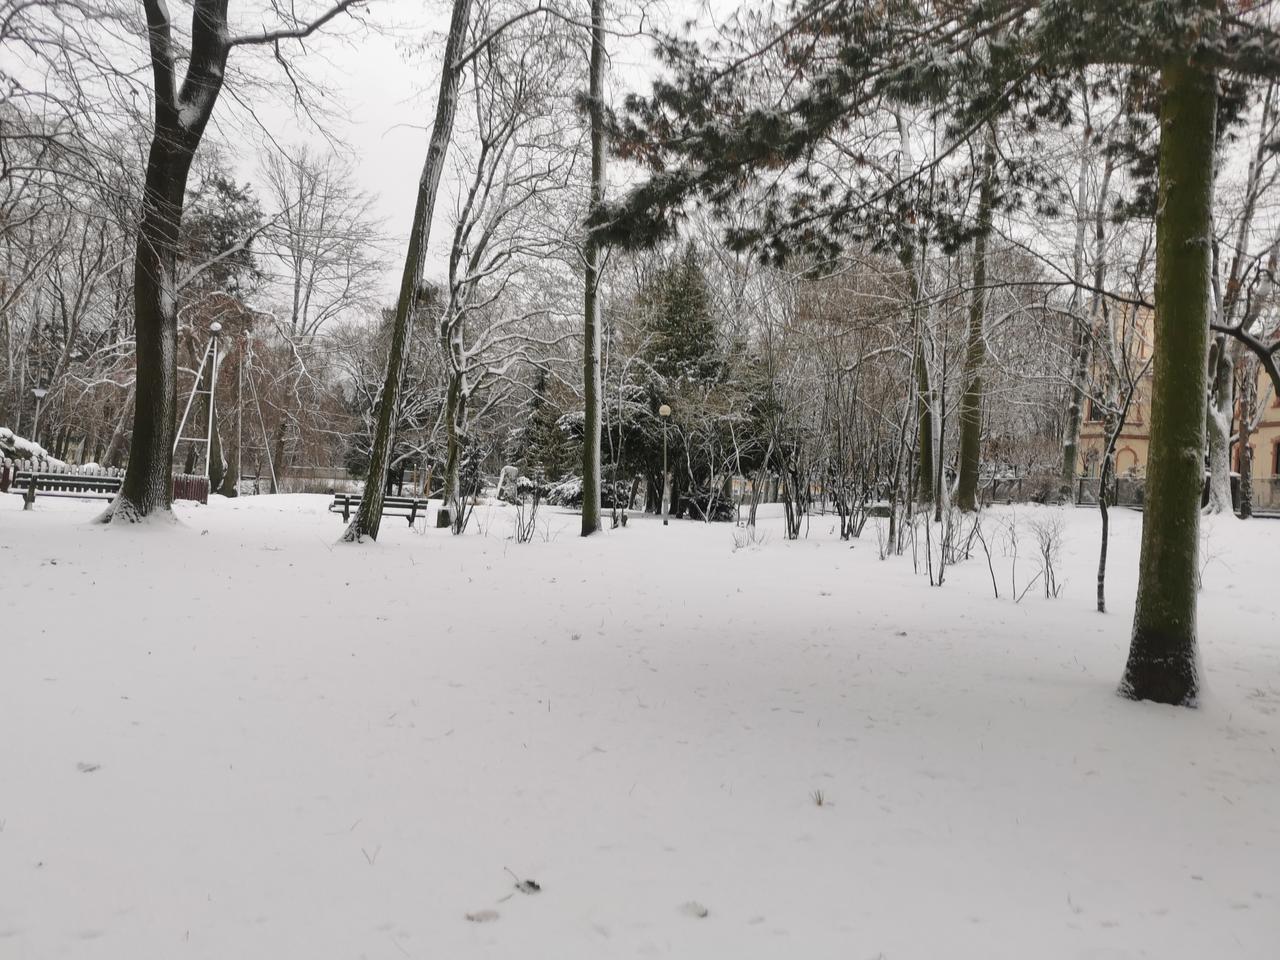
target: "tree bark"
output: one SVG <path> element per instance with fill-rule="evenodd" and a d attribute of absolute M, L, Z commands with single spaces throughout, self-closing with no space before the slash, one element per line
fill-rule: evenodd
<path fill-rule="evenodd" d="M 1205 511 L 1210 514 L 1233 513 L 1230 480 L 1230 433 L 1233 416 L 1233 377 L 1231 352 L 1225 335 L 1218 335 L 1210 348 L 1209 375 L 1210 386 L 1206 411 L 1206 424 L 1209 462 L 1208 499 Z"/>
<path fill-rule="evenodd" d="M 161 118 L 167 109 L 157 102 L 157 119 L 147 166 L 141 223 L 135 252 L 134 289 L 136 353 L 136 379 L 133 423 L 128 463 L 120 493 L 100 518 L 103 523 L 118 519 L 136 522 L 157 511 L 170 511 L 172 498 L 171 480 L 176 408 L 177 248 L 187 178 L 197 141 L 183 135 L 174 109 L 172 118 Z"/>
<path fill-rule="evenodd" d="M 100 462 L 104 466 L 112 468 L 118 467 L 124 451 L 125 425 L 128 419 L 133 402 L 135 386 L 131 384 L 121 409 L 106 450 Z"/>
<path fill-rule="evenodd" d="M 1063 455 L 1060 473 L 1059 498 L 1064 502 L 1073 502 L 1084 404 L 1089 375 L 1090 343 L 1089 327 L 1083 315 L 1084 252 L 1086 237 L 1087 174 L 1090 168 L 1091 154 L 1090 143 L 1092 132 L 1087 125 L 1083 135 L 1076 193 L 1077 226 L 1073 251 L 1073 279 L 1076 285 L 1072 292 L 1071 305 L 1073 332 L 1073 345 L 1070 396 L 1063 436 Z M 1083 95 L 1087 98 L 1087 84 L 1082 82 Z"/>
<path fill-rule="evenodd" d="M 1155 341 L 1157 345 L 1151 391 L 1151 426 L 1137 598 L 1129 656 L 1119 692 L 1128 698 L 1191 706 L 1196 704 L 1199 682 L 1196 623 L 1198 549 L 1205 429 L 1206 351 L 1209 319 L 1211 235 L 1217 91 L 1216 76 L 1185 61 L 1167 62 L 1160 75 L 1165 97 L 1161 108 L 1157 232 Z"/>
<path fill-rule="evenodd" d="M 211 489 L 226 497 L 231 498 L 238 496 L 238 486 L 242 471 L 243 429 L 243 363 L 244 357 L 243 344 L 237 352 L 236 365 L 237 379 L 234 446 L 230 462 L 219 485 Z"/>
<path fill-rule="evenodd" d="M 1253 463 L 1252 438 L 1257 402 L 1257 365 L 1246 357 L 1240 361 L 1240 426 L 1237 447 L 1239 454 L 1239 480 L 1240 519 L 1250 519 L 1253 515 L 1253 485 L 1252 481 Z"/>
<path fill-rule="evenodd" d="M 915 386 L 916 480 L 916 498 L 920 503 L 929 504 L 934 498 L 934 449 L 935 443 L 929 371 L 925 352 L 926 344 L 923 318 L 920 307 L 920 286 L 913 248 L 909 247 L 902 252 L 901 261 L 908 272 L 908 286 L 912 301 L 911 308 L 914 339 L 913 372 Z"/>
<path fill-rule="evenodd" d="M 402 380 L 425 254 L 440 181 L 452 133 L 462 69 L 460 59 L 470 13 L 471 0 L 455 0 L 445 49 L 438 101 L 431 139 L 420 178 L 414 215 L 396 308 L 383 388 L 381 392 L 368 473 L 360 506 L 343 535 L 344 542 L 355 542 L 366 536 L 376 540 L 379 531 L 384 495 L 384 484 L 393 444 Z"/>
<path fill-rule="evenodd" d="M 283 412 L 277 426 L 272 444 L 274 451 L 271 455 L 270 467 L 272 467 L 271 490 L 272 495 L 283 492 L 282 485 L 286 475 L 288 422 Z"/>
<path fill-rule="evenodd" d="M 447 396 L 445 416 L 447 443 L 446 461 L 442 488 L 442 508 L 447 514 L 450 526 L 455 535 L 462 532 L 463 509 L 460 482 L 461 461 L 463 448 L 462 439 L 462 425 L 465 421 L 467 399 L 461 388 L 461 375 L 455 372 L 451 378 Z"/>
<path fill-rule="evenodd" d="M 977 229 L 973 249 L 973 283 L 964 371 L 964 387 L 959 410 L 960 432 L 959 471 L 956 498 L 957 505 L 962 512 L 977 511 L 977 493 L 980 465 L 983 389 L 982 370 L 986 357 L 984 325 L 987 301 L 987 242 L 992 225 L 994 199 L 995 131 L 989 127 L 987 145 L 984 152 L 982 180 L 977 217 Z"/>
<path fill-rule="evenodd" d="M 583 364 L 584 424 L 582 472 L 583 497 L 581 533 L 584 537 L 600 531 L 601 437 L 600 310 L 599 291 L 601 260 L 600 244 L 588 233 L 584 250 L 584 341 Z M 594 211 L 604 201 L 605 173 L 603 81 L 605 52 L 603 0 L 591 0 L 591 43 L 588 103 L 590 115 L 591 164 L 590 208 Z"/>

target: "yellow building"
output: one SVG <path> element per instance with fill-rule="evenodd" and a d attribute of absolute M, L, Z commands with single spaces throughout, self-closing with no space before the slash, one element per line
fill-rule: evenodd
<path fill-rule="evenodd" d="M 1250 439 L 1255 510 L 1280 510 L 1280 401 L 1266 372 L 1259 369 L 1257 388 L 1258 424 Z M 1141 478 L 1145 476 L 1149 439 L 1149 405 L 1151 373 L 1149 368 L 1140 381 L 1124 428 L 1117 441 L 1115 468 L 1117 477 Z M 1092 403 L 1088 401 L 1081 429 L 1079 473 L 1084 476 L 1097 476 L 1106 441 L 1104 422 Z M 1140 369 L 1149 356 L 1148 338 L 1144 336 L 1131 337 L 1131 365 Z M 1232 469 L 1239 473 L 1241 459 L 1239 445 L 1232 443 Z M 1149 329 L 1149 321 L 1140 321 L 1138 326 Z M 1239 424 L 1239 410 L 1234 424 Z"/>

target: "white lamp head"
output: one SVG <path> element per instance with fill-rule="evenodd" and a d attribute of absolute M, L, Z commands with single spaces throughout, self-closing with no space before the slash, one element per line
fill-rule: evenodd
<path fill-rule="evenodd" d="M 658 412 L 661 417 L 669 417 L 671 413 L 671 407 L 666 404 L 662 404 L 659 408 Z"/>

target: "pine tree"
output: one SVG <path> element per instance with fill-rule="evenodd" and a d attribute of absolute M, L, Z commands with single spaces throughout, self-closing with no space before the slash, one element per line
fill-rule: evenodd
<path fill-rule="evenodd" d="M 561 412 L 550 395 L 550 379 L 546 370 L 539 368 L 536 374 L 528 416 L 512 452 L 511 461 L 522 464 L 526 473 L 540 467 L 546 480 L 559 481 L 572 469 L 576 454 L 575 447 L 561 424 Z"/>
<path fill-rule="evenodd" d="M 653 369 L 667 381 L 668 389 L 675 389 L 679 383 L 703 381 L 715 377 L 718 367 L 716 356 L 717 329 L 711 306 L 711 294 L 694 245 L 689 243 L 678 261 L 660 275 L 655 284 L 650 323 L 652 339 L 648 358 Z"/>
<path fill-rule="evenodd" d="M 903 184 L 880 190 L 855 158 L 836 180 L 817 161 L 819 144 L 870 115 L 884 102 L 931 102 L 946 111 L 948 142 L 964 145 L 996 115 L 1010 115 L 1027 128 L 1069 121 L 1079 70 L 1090 64 L 1118 64 L 1159 80 L 1161 119 L 1158 177 L 1156 328 L 1157 358 L 1152 389 L 1152 426 L 1138 598 L 1122 695 L 1192 706 L 1197 697 L 1196 564 L 1204 444 L 1213 164 L 1222 76 L 1280 77 L 1280 38 L 1255 11 L 1206 0 L 1055 0 L 986 0 L 942 6 L 903 0 L 815 2 L 794 5 L 789 19 L 759 50 L 780 51 L 796 80 L 771 102 L 761 102 L 757 90 L 768 89 L 765 56 L 736 56 L 732 63 L 710 63 L 694 43 L 668 39 L 659 49 L 673 76 L 656 84 L 651 97 L 631 99 L 628 114 L 616 126 L 620 152 L 650 165 L 652 177 L 619 202 L 596 212 L 600 235 L 622 244 L 648 244 L 675 229 L 686 201 L 697 198 L 721 214 L 735 213 L 745 187 L 770 185 L 749 224 L 734 220 L 726 239 L 774 261 L 807 254 L 825 263 L 851 240 L 885 244 L 896 228 Z M 787 187 L 780 186 L 779 169 L 795 171 Z"/>

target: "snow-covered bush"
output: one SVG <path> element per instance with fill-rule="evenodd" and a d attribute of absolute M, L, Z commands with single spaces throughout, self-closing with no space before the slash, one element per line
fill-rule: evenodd
<path fill-rule="evenodd" d="M 41 467 L 48 466 L 65 466 L 64 462 L 53 457 L 42 447 L 34 442 L 18 436 L 10 428 L 0 427 L 0 457 L 16 460 L 29 460 L 36 461 Z"/>
<path fill-rule="evenodd" d="M 580 507 L 583 501 L 583 485 L 580 477 L 570 477 L 552 486 L 547 495 L 547 502 L 555 506 Z"/>
<path fill-rule="evenodd" d="M 703 490 L 682 497 L 691 518 L 699 520 L 708 520 L 716 522 L 730 522 L 736 520 L 736 507 L 734 501 L 718 492 L 710 492 Z"/>
<path fill-rule="evenodd" d="M 571 507 L 581 507 L 583 502 L 582 481 L 580 477 L 569 477 L 558 483 L 550 485 L 545 497 L 547 503 L 557 506 Z M 601 507 L 611 508 L 616 504 L 624 507 L 629 505 L 630 485 L 620 481 L 611 486 L 608 482 L 601 483 Z"/>

